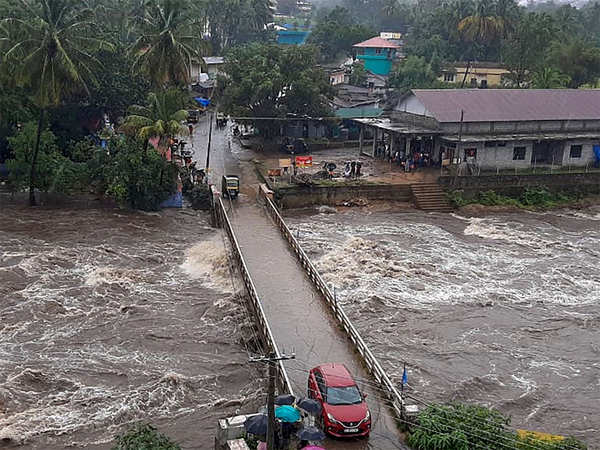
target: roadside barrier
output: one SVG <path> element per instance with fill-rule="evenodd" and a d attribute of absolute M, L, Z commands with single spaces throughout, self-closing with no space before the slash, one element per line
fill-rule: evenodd
<path fill-rule="evenodd" d="M 266 202 L 266 209 L 295 253 L 310 279 L 331 308 L 334 316 L 346 332 L 365 364 L 368 370 L 379 385 L 387 398 L 391 407 L 401 419 L 404 415 L 404 400 L 382 367 L 364 341 L 342 308 L 337 302 L 337 298 L 314 266 L 285 222 L 274 203 L 261 187 L 259 196 Z"/>
<path fill-rule="evenodd" d="M 230 241 L 234 258 L 238 264 L 243 281 L 247 291 L 250 302 L 249 302 L 256 320 L 255 323 L 260 331 L 263 343 L 277 358 L 282 357 L 273 336 L 256 289 L 249 272 L 230 221 L 220 195 L 213 193 L 213 203 L 217 224 L 224 229 Z M 284 393 L 288 393 L 293 395 L 293 389 L 282 361 L 278 361 L 276 366 L 277 370 L 277 383 L 279 394 Z"/>

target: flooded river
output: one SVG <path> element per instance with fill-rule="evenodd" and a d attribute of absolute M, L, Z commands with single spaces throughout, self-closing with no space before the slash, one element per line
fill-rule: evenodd
<path fill-rule="evenodd" d="M 424 213 L 416 211 L 401 213 L 352 210 L 335 214 L 319 214 L 315 211 L 290 213 L 287 219 L 325 279 L 334 286 L 348 313 L 383 364 L 399 383 L 404 361 L 408 366 L 409 393 L 424 401 L 462 401 L 490 405 L 511 416 L 513 427 L 579 436 L 595 449 L 600 440 L 600 208 L 583 212 L 565 211 L 546 213 L 491 214 L 481 217 Z"/>
<path fill-rule="evenodd" d="M 205 215 L 186 210 L 147 214 L 110 209 L 33 209 L 2 206 L 0 238 L 0 445 L 39 449 L 60 449 L 68 446 L 109 449 L 112 437 L 136 420 L 151 421 L 185 448 L 212 448 L 217 418 L 252 408 L 263 395 L 262 375 L 247 364 L 247 354 L 241 339 L 249 332 L 244 310 L 235 294 L 242 286 L 230 276 L 221 232 L 211 229 Z"/>

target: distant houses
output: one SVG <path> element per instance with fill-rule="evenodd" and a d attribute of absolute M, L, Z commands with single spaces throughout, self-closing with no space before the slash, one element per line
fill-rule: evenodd
<path fill-rule="evenodd" d="M 504 85 L 505 77 L 510 73 L 503 64 L 494 62 L 456 62 L 446 65 L 442 70 L 442 72 L 438 79 L 444 82 L 462 84 L 466 87 L 477 87 L 481 88 L 496 87 Z"/>
<path fill-rule="evenodd" d="M 379 37 L 375 37 L 354 45 L 357 59 L 363 61 L 366 70 L 376 75 L 384 76 L 388 76 L 392 70 L 392 65 L 401 46 L 391 41 Z"/>
<path fill-rule="evenodd" d="M 357 123 L 362 127 L 362 135 L 367 130 L 375 136 L 374 142 L 384 142 L 390 152 L 402 152 L 408 155 L 416 151 L 427 153 L 431 160 L 441 165 L 453 165 L 466 163 L 484 170 L 493 170 L 544 166 L 558 168 L 562 166 L 593 166 L 600 158 L 600 90 L 570 90 L 566 89 L 546 90 L 522 89 L 436 89 L 430 90 L 414 90 L 402 97 L 388 119 L 356 119 Z M 375 155 L 375 144 L 370 148 L 360 150 Z"/>

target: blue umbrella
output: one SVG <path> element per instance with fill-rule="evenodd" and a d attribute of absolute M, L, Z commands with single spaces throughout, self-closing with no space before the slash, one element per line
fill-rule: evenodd
<path fill-rule="evenodd" d="M 267 433 L 268 421 L 268 416 L 264 414 L 258 414 L 260 415 L 251 416 L 245 421 L 244 426 L 247 432 L 256 435 L 264 435 Z"/>
<path fill-rule="evenodd" d="M 285 406 L 280 406 L 276 408 L 275 413 L 275 417 L 279 419 L 283 422 L 287 422 L 292 423 L 296 422 L 300 420 L 300 413 L 297 409 L 293 407 L 288 405 L 283 405 Z"/>
<path fill-rule="evenodd" d="M 325 439 L 325 434 L 319 429 L 313 426 L 309 426 L 304 428 L 297 433 L 297 435 L 300 440 L 315 441 L 321 441 Z"/>
<path fill-rule="evenodd" d="M 311 399 L 307 398 L 303 398 L 297 402 L 297 406 L 310 414 L 316 415 L 320 414 L 322 409 L 321 405 L 318 401 Z"/>
<path fill-rule="evenodd" d="M 296 400 L 295 396 L 291 394 L 284 394 L 277 396 L 274 401 L 275 405 L 293 405 Z"/>

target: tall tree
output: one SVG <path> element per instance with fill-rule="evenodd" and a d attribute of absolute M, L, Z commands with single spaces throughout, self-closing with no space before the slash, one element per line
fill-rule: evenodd
<path fill-rule="evenodd" d="M 226 111 L 239 116 L 258 117 L 285 117 L 287 113 L 317 117 L 329 115 L 330 111 L 327 102 L 327 97 L 331 97 L 332 92 L 326 76 L 316 65 L 317 57 L 315 48 L 309 45 L 284 47 L 275 45 L 251 44 L 229 52 L 225 69 L 228 76 L 227 85 L 223 94 L 223 106 Z M 270 139 L 278 129 L 278 123 L 258 119 L 255 126 Z"/>
<path fill-rule="evenodd" d="M 127 134 L 137 138 L 146 145 L 149 139 L 158 138 L 159 140 L 158 146 L 164 148 L 168 145 L 168 141 L 180 134 L 186 134 L 189 130 L 181 123 L 187 118 L 188 114 L 184 107 L 184 100 L 181 91 L 173 88 L 155 93 L 149 93 L 146 106 L 135 105 L 130 107 L 127 115 L 122 126 L 122 130 Z"/>
<path fill-rule="evenodd" d="M 544 66 L 547 52 L 553 38 L 556 34 L 556 29 L 553 18 L 547 14 L 528 13 L 518 22 L 510 36 L 504 43 L 502 49 L 502 57 L 510 73 L 509 77 L 511 84 L 517 87 L 525 87 L 530 80 L 532 74 Z"/>
<path fill-rule="evenodd" d="M 92 12 L 77 0 L 20 0 L 21 14 L 4 19 L 3 23 L 9 27 L 9 37 L 10 45 L 4 56 L 15 67 L 14 74 L 18 83 L 29 87 L 34 93 L 34 100 L 39 110 L 36 139 L 31 160 L 29 183 L 29 205 L 35 205 L 36 169 L 41 137 L 44 126 L 46 110 L 51 106 L 58 105 L 65 96 L 82 91 L 88 92 L 88 82 L 94 79 L 93 69 L 97 62 L 89 52 L 91 48 L 107 46 L 106 43 L 93 37 L 98 27 L 90 20 Z"/>
<path fill-rule="evenodd" d="M 495 14 L 494 5 L 484 0 L 479 0 L 476 7 L 475 13 L 462 19 L 458 25 L 458 30 L 464 39 L 472 44 L 472 50 L 469 60 L 461 85 L 463 87 L 467 78 L 469 70 L 470 62 L 475 56 L 475 47 L 478 45 L 485 45 L 495 41 L 499 42 L 505 31 L 506 24 L 505 19 Z"/>
<path fill-rule="evenodd" d="M 573 39 L 566 41 L 555 41 L 551 49 L 548 61 L 551 66 L 570 77 L 569 88 L 577 88 L 585 84 L 589 84 L 596 85 L 600 76 L 600 48 L 594 46 L 580 39 Z"/>
<path fill-rule="evenodd" d="M 187 0 L 152 0 L 144 10 L 144 15 L 139 18 L 140 27 L 140 35 L 132 47 L 136 67 L 142 70 L 151 80 L 154 86 L 163 87 L 169 84 L 188 85 L 190 80 L 190 69 L 193 58 L 199 58 L 207 49 L 206 42 L 200 38 L 200 22 L 192 17 L 190 5 Z"/>

